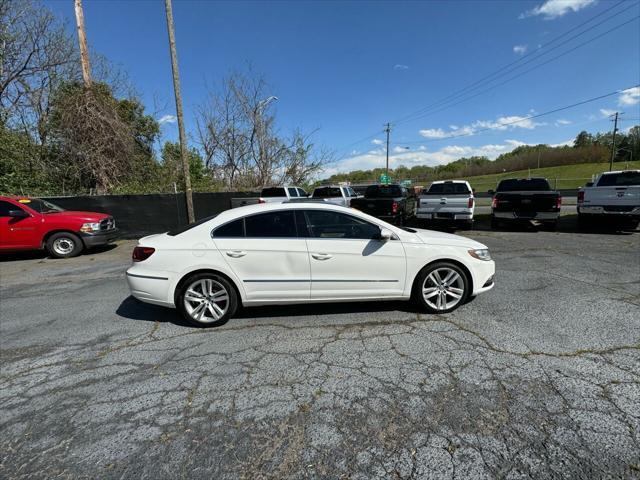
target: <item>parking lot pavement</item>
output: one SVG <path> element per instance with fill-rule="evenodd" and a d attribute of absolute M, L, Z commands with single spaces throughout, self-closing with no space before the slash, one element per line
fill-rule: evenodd
<path fill-rule="evenodd" d="M 123 274 L 133 243 L 123 241 L 114 249 L 63 261 L 33 256 L 0 262 L 2 370 L 0 396 L 0 476 L 4 478 L 504 478 L 638 478 L 640 468 L 640 234 L 590 234 L 523 231 L 500 232 L 478 231 L 466 233 L 491 247 L 497 266 L 497 287 L 454 312 L 440 317 L 417 313 L 404 303 L 373 303 L 255 308 L 217 329 L 195 329 L 181 325 L 173 311 L 141 304 L 129 298 Z"/>

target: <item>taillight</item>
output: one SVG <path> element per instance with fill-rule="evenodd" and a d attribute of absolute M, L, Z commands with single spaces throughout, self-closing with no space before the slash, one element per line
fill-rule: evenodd
<path fill-rule="evenodd" d="M 583 203 L 584 201 L 585 193 L 584 191 L 580 191 L 578 192 L 577 203 Z"/>
<path fill-rule="evenodd" d="M 155 251 L 155 249 L 150 247 L 142 247 L 138 246 L 134 248 L 132 255 L 132 261 L 137 262 L 143 261 L 149 258 Z"/>
<path fill-rule="evenodd" d="M 264 199 L 260 198 L 259 197 L 258 204 L 264 204 L 267 202 Z"/>
<path fill-rule="evenodd" d="M 492 206 L 493 209 L 497 208 L 499 204 L 499 200 L 495 197 L 493 197 L 491 206 Z"/>
<path fill-rule="evenodd" d="M 392 207 L 392 213 L 395 214 L 398 212 L 399 205 L 398 202 L 394 201 L 393 200 Z"/>
<path fill-rule="evenodd" d="M 473 208 L 474 204 L 474 198 L 472 197 L 470 197 L 468 201 L 468 208 Z"/>
<path fill-rule="evenodd" d="M 562 201 L 562 197 L 560 195 L 556 200 L 556 208 L 559 209 L 561 208 Z"/>

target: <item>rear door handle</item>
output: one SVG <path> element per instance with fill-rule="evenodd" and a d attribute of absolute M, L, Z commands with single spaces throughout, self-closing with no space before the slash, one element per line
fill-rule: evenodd
<path fill-rule="evenodd" d="M 226 252 L 227 255 L 233 258 L 239 258 L 244 256 L 248 253 L 246 251 L 236 250 L 232 250 Z"/>
<path fill-rule="evenodd" d="M 313 253 L 311 254 L 314 259 L 321 260 L 327 260 L 333 257 L 332 256 L 331 254 L 321 253 Z"/>

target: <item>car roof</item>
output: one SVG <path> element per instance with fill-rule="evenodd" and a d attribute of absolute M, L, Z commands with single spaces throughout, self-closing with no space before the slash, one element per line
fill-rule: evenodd
<path fill-rule="evenodd" d="M 433 181 L 432 184 L 455 183 L 462 183 L 466 184 L 469 183 L 465 180 L 436 180 L 438 181 Z"/>
<path fill-rule="evenodd" d="M 638 169 L 634 169 L 632 170 L 627 170 L 611 171 L 603 172 L 602 175 L 618 174 L 623 173 L 628 173 L 632 172 L 636 173 L 640 173 L 640 170 Z"/>
<path fill-rule="evenodd" d="M 316 202 L 300 202 L 288 203 L 270 203 L 246 205 L 221 212 L 220 215 L 237 216 L 249 215 L 257 213 L 289 209 L 316 209 L 333 210 L 347 212 L 353 211 L 354 209 L 335 204 Z"/>

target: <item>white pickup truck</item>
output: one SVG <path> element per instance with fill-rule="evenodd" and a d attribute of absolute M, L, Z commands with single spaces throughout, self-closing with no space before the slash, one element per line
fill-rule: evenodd
<path fill-rule="evenodd" d="M 579 189 L 577 203 L 578 217 L 581 225 L 586 225 L 595 220 L 611 219 L 629 224 L 635 229 L 640 222 L 640 170 L 617 171 L 605 172 L 597 177 L 594 182 L 589 182 L 586 186 Z"/>
<path fill-rule="evenodd" d="M 294 186 L 282 186 L 280 187 L 267 187 L 263 188 L 259 197 L 239 197 L 231 199 L 231 208 L 260 203 L 281 203 L 292 200 L 309 197 L 304 189 Z"/>
<path fill-rule="evenodd" d="M 426 220 L 437 221 L 462 222 L 470 229 L 473 225 L 473 219 L 475 204 L 473 190 L 468 182 L 460 180 L 447 180 L 443 181 L 436 181 L 431 184 L 429 188 L 424 190 L 420 195 L 416 214 L 417 218 Z"/>
<path fill-rule="evenodd" d="M 352 198 L 356 198 L 360 196 L 349 186 L 337 185 L 330 185 L 328 186 L 322 186 L 315 188 L 311 196 L 312 199 L 325 201 L 325 202 L 349 207 Z"/>

